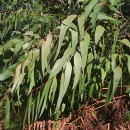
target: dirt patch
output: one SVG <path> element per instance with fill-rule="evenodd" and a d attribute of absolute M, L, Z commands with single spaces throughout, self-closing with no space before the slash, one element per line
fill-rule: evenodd
<path fill-rule="evenodd" d="M 85 105 L 79 108 L 80 109 L 73 114 L 71 114 L 68 118 L 64 118 L 58 121 L 54 121 L 50 120 L 46 121 L 38 121 L 33 123 L 28 127 L 23 130 L 130 130 L 130 113 L 129 108 L 130 110 L 129 97 L 126 95 L 122 95 L 124 96 L 115 97 L 110 104 L 106 107 L 105 108 L 104 101 L 105 100 L 100 100 L 92 99 L 93 104 L 90 106 Z"/>

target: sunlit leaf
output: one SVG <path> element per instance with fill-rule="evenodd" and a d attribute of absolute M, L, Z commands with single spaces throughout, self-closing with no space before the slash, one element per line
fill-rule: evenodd
<path fill-rule="evenodd" d="M 70 27 L 63 24 L 61 24 L 61 26 L 59 38 L 58 47 L 55 58 L 56 59 L 59 54 L 63 41 L 67 30 L 67 29 Z"/>
<path fill-rule="evenodd" d="M 96 0 L 92 0 L 85 8 L 84 18 L 87 19 L 87 18 L 91 12 L 95 5 L 98 1 Z"/>
<path fill-rule="evenodd" d="M 18 84 L 21 72 L 21 66 L 22 68 L 21 64 L 17 66 L 15 74 L 15 78 L 13 86 L 11 92 L 13 92 L 16 88 Z"/>
<path fill-rule="evenodd" d="M 84 16 L 82 14 L 79 18 L 78 16 L 78 23 L 80 35 L 81 40 L 82 39 L 84 34 Z"/>
<path fill-rule="evenodd" d="M 48 66 L 48 56 L 50 53 L 51 44 L 52 40 L 52 35 L 50 32 L 47 36 L 46 43 L 43 39 L 42 44 L 41 57 L 41 63 L 43 76 L 44 76 L 44 72 L 45 70 Z"/>
<path fill-rule="evenodd" d="M 99 41 L 105 30 L 104 27 L 103 27 L 100 25 L 99 24 L 96 28 L 95 35 L 95 43 L 96 45 Z"/>
<path fill-rule="evenodd" d="M 79 78 L 81 70 L 81 57 L 79 53 L 77 51 L 74 56 L 74 72 L 75 74 L 73 86 L 72 88 L 75 88 L 79 80 Z"/>
<path fill-rule="evenodd" d="M 128 39 L 124 39 L 119 41 L 122 43 L 123 43 L 128 47 L 130 47 L 130 43 Z"/>
<path fill-rule="evenodd" d="M 108 20 L 114 24 L 118 25 L 120 22 L 120 21 L 114 18 L 110 17 L 103 13 L 99 13 L 97 17 L 98 19 L 103 20 Z"/>
<path fill-rule="evenodd" d="M 33 31 L 28 31 L 23 34 L 25 36 L 33 36 L 34 35 Z"/>
<path fill-rule="evenodd" d="M 72 51 L 71 47 L 70 49 L 69 47 L 64 53 L 63 57 L 56 62 L 50 73 L 49 79 L 51 79 L 60 72 L 60 71 L 69 57 L 71 55 Z"/>
<path fill-rule="evenodd" d="M 72 56 L 74 54 L 78 41 L 78 33 L 75 31 L 71 29 L 70 29 L 72 37 Z"/>

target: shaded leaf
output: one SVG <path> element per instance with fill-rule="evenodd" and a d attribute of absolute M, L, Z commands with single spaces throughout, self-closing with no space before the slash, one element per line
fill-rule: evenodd
<path fill-rule="evenodd" d="M 113 84 L 113 88 L 111 84 L 109 84 L 109 88 L 108 89 L 106 98 L 105 103 L 106 106 L 109 104 L 113 97 L 115 93 L 117 86 L 118 85 L 122 75 L 122 68 L 118 67 L 117 66 L 114 70 L 114 75 Z"/>

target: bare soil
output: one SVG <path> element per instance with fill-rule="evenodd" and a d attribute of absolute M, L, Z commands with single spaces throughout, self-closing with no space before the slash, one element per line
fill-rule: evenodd
<path fill-rule="evenodd" d="M 66 118 L 62 118 L 61 120 L 57 121 L 50 120 L 46 121 L 38 121 L 33 123 L 29 126 L 24 129 L 25 130 L 130 130 L 130 103 L 128 95 L 121 95 L 123 96 L 114 97 L 110 104 L 106 107 L 105 108 L 104 101 L 105 100 L 101 100 L 91 99 L 92 105 L 88 106 L 89 105 L 84 105 L 79 108 L 79 110 L 72 114 L 71 114 Z"/>

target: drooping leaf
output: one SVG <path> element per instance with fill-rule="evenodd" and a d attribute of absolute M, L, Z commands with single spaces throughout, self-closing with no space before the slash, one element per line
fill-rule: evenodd
<path fill-rule="evenodd" d="M 74 53 L 78 42 L 78 33 L 75 31 L 71 29 L 70 29 L 72 37 L 72 57 Z"/>
<path fill-rule="evenodd" d="M 118 56 L 118 54 L 113 54 L 111 58 L 112 62 L 111 64 L 112 66 L 112 70 L 114 70 L 116 65 L 116 60 Z"/>
<path fill-rule="evenodd" d="M 119 41 L 124 44 L 128 47 L 130 47 L 130 43 L 128 39 L 124 39 Z"/>
<path fill-rule="evenodd" d="M 85 21 L 89 15 L 97 2 L 99 2 L 97 0 L 93 0 L 85 7 L 85 11 L 84 15 Z"/>
<path fill-rule="evenodd" d="M 41 63 L 43 76 L 44 76 L 44 72 L 45 70 L 48 66 L 48 56 L 50 53 L 51 44 L 52 40 L 52 35 L 50 32 L 47 36 L 46 43 L 43 39 L 42 45 L 41 56 Z"/>
<path fill-rule="evenodd" d="M 130 75 L 130 56 L 126 54 L 128 60 L 127 63 L 127 67 Z"/>
<path fill-rule="evenodd" d="M 84 17 L 82 14 L 79 18 L 78 16 L 78 23 L 80 35 L 80 36 L 81 41 L 84 35 L 84 20 L 85 22 Z"/>
<path fill-rule="evenodd" d="M 103 27 L 100 25 L 99 24 L 96 28 L 95 35 L 95 44 L 99 44 L 98 43 L 105 30 L 104 27 Z"/>
<path fill-rule="evenodd" d="M 79 78 L 81 70 L 81 57 L 79 53 L 77 51 L 74 56 L 74 74 L 75 74 L 73 86 L 72 88 L 75 88 L 78 82 L 79 82 Z"/>
<path fill-rule="evenodd" d="M 51 87 L 49 93 L 49 99 L 51 102 L 52 103 L 53 103 L 56 92 L 57 86 L 57 82 L 56 75 L 53 79 Z"/>
<path fill-rule="evenodd" d="M 103 20 L 108 20 L 114 24 L 117 25 L 121 22 L 120 21 L 114 18 L 110 17 L 103 13 L 99 13 L 97 17 L 98 19 Z"/>
<path fill-rule="evenodd" d="M 13 76 L 13 72 L 7 69 L 5 70 L 1 73 L 0 74 L 0 81 L 3 81 L 8 78 L 12 76 Z"/>
<path fill-rule="evenodd" d="M 49 81 L 51 79 L 60 72 L 60 71 L 69 57 L 70 56 L 72 52 L 72 48 L 67 48 L 65 52 L 64 53 L 63 57 L 57 61 L 51 71 L 49 77 Z"/>
<path fill-rule="evenodd" d="M 108 89 L 107 95 L 105 103 L 106 106 L 109 104 L 113 97 L 115 93 L 117 86 L 118 85 L 122 75 L 122 68 L 120 67 L 116 67 L 113 72 L 114 72 L 113 86 L 113 88 L 110 84 L 110 87 Z M 112 88 L 111 89 L 111 87 L 112 87 Z"/>
<path fill-rule="evenodd" d="M 69 27 L 70 27 L 75 30 L 77 31 L 77 26 L 73 23 L 71 22 L 78 16 L 76 15 L 71 15 L 66 18 L 68 19 L 63 20 L 63 22 L 62 23 L 68 26 Z"/>
<path fill-rule="evenodd" d="M 18 84 L 20 78 L 21 70 L 21 66 L 22 68 L 21 64 L 17 66 L 15 74 L 15 78 L 13 86 L 11 92 L 13 92 L 16 88 Z"/>
<path fill-rule="evenodd" d="M 64 92 L 63 90 L 64 86 L 64 82 L 65 78 L 64 73 L 62 73 L 60 83 L 60 87 L 59 96 L 57 102 L 56 109 L 58 110 L 61 104 L 63 98 Z"/>
<path fill-rule="evenodd" d="M 49 94 L 49 92 L 52 82 L 53 81 L 49 80 L 44 87 L 41 98 L 40 99 L 40 100 L 38 108 L 38 115 L 39 113 L 38 117 L 42 117 L 40 116 L 42 115 L 44 111 L 47 106 L 47 98 Z"/>
<path fill-rule="evenodd" d="M 58 97 L 58 101 L 57 101 L 57 109 L 59 109 L 60 105 L 61 105 L 64 96 L 65 96 L 67 90 L 70 82 L 71 74 L 72 73 L 72 66 L 71 66 L 71 63 L 68 61 L 66 65 L 65 74 L 64 74 L 65 76 L 64 76 L 64 79 L 61 80 L 60 91 L 59 91 L 59 97 Z M 64 80 L 64 81 L 63 80 Z M 63 83 L 62 83 L 63 82 Z"/>
<path fill-rule="evenodd" d="M 58 56 L 63 42 L 66 32 L 69 27 L 70 26 L 67 26 L 63 24 L 61 24 L 60 32 L 58 44 L 58 47 L 55 58 L 56 61 L 57 56 Z"/>
<path fill-rule="evenodd" d="M 99 3 L 95 5 L 94 10 L 91 14 L 91 16 L 90 14 L 92 26 L 93 28 L 96 24 L 98 14 L 101 10 L 104 3 Z"/>
<path fill-rule="evenodd" d="M 6 111 L 4 123 L 5 124 L 5 128 L 8 129 L 10 125 L 10 101 L 8 97 L 6 98 L 6 102 L 5 113 Z"/>
<path fill-rule="evenodd" d="M 114 33 L 114 44 L 112 46 L 112 50 L 111 54 L 115 54 L 116 46 L 118 40 L 119 34 L 118 30 L 117 32 L 116 30 Z"/>
<path fill-rule="evenodd" d="M 87 33 L 85 33 L 85 34 L 84 38 L 85 36 L 84 41 L 83 40 L 80 44 L 81 51 L 82 61 L 82 66 L 83 72 L 86 65 L 88 53 L 88 48 L 90 39 L 90 35 Z"/>
<path fill-rule="evenodd" d="M 33 36 L 34 35 L 33 31 L 28 31 L 23 34 L 25 36 Z"/>

